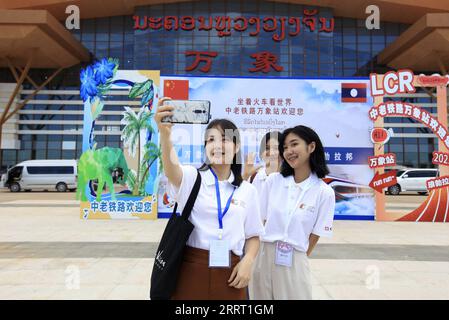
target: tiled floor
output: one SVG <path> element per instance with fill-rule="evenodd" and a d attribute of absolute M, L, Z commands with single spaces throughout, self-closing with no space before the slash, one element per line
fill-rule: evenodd
<path fill-rule="evenodd" d="M 20 205 L 20 201 L 1 205 L 0 210 L 0 299 L 147 299 L 154 252 L 167 220 L 147 221 L 85 221 L 79 219 L 79 211 L 70 200 L 55 201 L 34 199 L 33 207 Z M 311 260 L 314 299 L 449 299 L 449 224 L 415 223 L 389 223 L 358 221 L 335 221 L 334 237 L 330 239 L 321 239 Z M 53 205 L 45 208 L 44 203 Z"/>

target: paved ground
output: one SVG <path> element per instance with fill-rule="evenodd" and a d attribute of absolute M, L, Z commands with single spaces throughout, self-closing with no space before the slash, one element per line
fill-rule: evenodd
<path fill-rule="evenodd" d="M 56 199 L 63 201 L 70 200 L 75 200 L 76 193 L 72 192 L 60 193 L 55 191 L 41 192 L 33 192 L 35 191 L 28 192 L 22 191 L 17 193 L 13 193 L 8 190 L 4 188 L 0 188 L 0 203 L 10 202 L 14 202 L 21 203 L 34 200 L 40 200 L 38 201 L 49 200 L 53 201 Z"/>
<path fill-rule="evenodd" d="M 12 193 L 3 188 L 4 189 L 0 189 L 0 207 L 6 204 L 10 205 L 15 204 L 22 206 L 27 205 L 34 205 L 36 200 L 40 203 L 44 203 L 44 200 L 51 200 L 46 203 L 48 205 L 54 206 L 58 204 L 58 202 L 68 204 L 72 206 L 76 206 L 78 205 L 76 201 L 74 201 L 75 197 L 75 193 L 73 192 L 60 193 L 55 191 L 43 192 L 26 192 Z M 390 209 L 415 209 L 425 200 L 426 196 L 422 196 L 411 192 L 407 192 L 397 196 L 386 195 L 386 207 Z"/>
<path fill-rule="evenodd" d="M 146 299 L 148 295 L 153 256 L 165 224 L 167 220 L 145 221 L 88 221 L 80 220 L 74 193 L 18 193 L 0 192 L 0 299 Z M 336 221 L 333 239 L 321 239 L 311 259 L 314 299 L 449 299 L 449 224 L 349 221 Z M 413 195 L 391 197 L 393 206 L 405 206 L 418 205 L 424 197 Z"/>

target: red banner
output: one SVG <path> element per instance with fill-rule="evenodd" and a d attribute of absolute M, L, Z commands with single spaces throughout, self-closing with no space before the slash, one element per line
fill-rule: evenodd
<path fill-rule="evenodd" d="M 393 153 L 388 153 L 386 154 L 377 156 L 369 157 L 368 159 L 370 168 L 376 168 L 388 166 L 395 166 L 396 164 L 396 155 Z"/>
<path fill-rule="evenodd" d="M 401 116 L 408 117 L 412 119 L 416 120 L 423 124 L 430 129 L 431 129 L 434 134 L 449 148 L 449 136 L 447 128 L 443 125 L 432 115 L 427 111 L 415 105 L 402 102 L 395 102 L 386 102 L 372 107 L 369 111 L 369 116 L 372 121 L 376 121 L 380 117 L 382 118 L 388 116 Z"/>
<path fill-rule="evenodd" d="M 381 174 L 376 173 L 369 185 L 370 187 L 378 192 L 382 193 L 382 190 L 387 187 L 397 184 L 396 173 L 395 169 L 394 170 L 387 173 Z"/>
<path fill-rule="evenodd" d="M 435 151 L 431 154 L 433 155 L 432 162 L 433 164 L 438 165 L 445 165 L 449 166 L 449 153 L 441 152 L 437 152 Z"/>
<path fill-rule="evenodd" d="M 445 187 L 449 186 L 449 176 L 441 176 L 443 177 L 439 177 L 432 179 L 430 179 L 426 181 L 426 185 L 428 190 L 431 191 L 431 190 Z"/>

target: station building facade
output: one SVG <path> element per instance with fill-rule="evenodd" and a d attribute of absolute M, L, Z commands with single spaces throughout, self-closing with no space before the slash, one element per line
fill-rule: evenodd
<path fill-rule="evenodd" d="M 69 29 L 70 36 L 84 48 L 89 56 L 67 67 L 35 95 L 3 127 L 2 170 L 21 161 L 32 159 L 79 159 L 82 149 L 83 102 L 79 94 L 79 71 L 86 65 L 104 57 L 119 58 L 120 69 L 135 70 L 160 70 L 161 75 L 292 78 L 367 78 L 371 72 L 382 73 L 395 69 L 395 65 L 379 58 L 387 50 L 401 40 L 427 14 L 449 11 L 437 2 L 422 1 L 422 6 L 398 6 L 396 1 L 370 1 L 379 3 L 381 20 L 378 29 L 368 29 L 366 23 L 367 14 L 362 0 L 351 10 L 345 1 L 266 1 L 262 0 L 132 1 L 125 7 L 118 1 L 111 1 L 111 9 L 80 0 L 72 2 L 80 8 L 80 29 Z M 399 165 L 420 168 L 432 167 L 432 151 L 437 148 L 437 137 L 428 129 L 410 118 L 385 118 L 385 127 L 393 129 L 395 134 L 386 147 L 384 152 L 395 152 Z M 120 123 L 123 105 L 138 105 L 138 101 L 130 101 L 127 95 L 118 94 L 110 97 L 104 108 L 104 114 L 97 124 L 99 130 L 95 136 L 99 147 L 106 146 L 121 147 L 120 134 L 123 127 Z M 16 6 L 0 9 L 0 29 L 5 11 L 14 11 L 20 21 L 21 11 L 45 10 L 63 25 L 66 18 L 64 1 L 55 1 L 58 5 L 28 6 L 25 1 L 17 1 Z M 10 65 L 3 63 L 0 67 L 0 103 L 5 104 L 17 82 Z M 420 89 L 415 94 L 393 97 L 400 100 L 418 104 L 436 115 L 436 100 L 428 90 Z M 18 103 L 34 92 L 37 82 L 24 80 L 15 99 Z M 29 70 L 29 78 L 41 82 L 49 77 L 50 69 L 36 67 Z M 274 63 L 268 70 L 258 69 L 255 61 L 262 56 Z M 9 53 L 11 63 L 19 75 L 20 62 Z M 425 65 L 418 73 L 442 73 L 431 65 L 427 71 Z M 449 65 L 443 54 L 442 66 Z M 382 13 L 384 9 L 388 12 L 384 20 Z"/>

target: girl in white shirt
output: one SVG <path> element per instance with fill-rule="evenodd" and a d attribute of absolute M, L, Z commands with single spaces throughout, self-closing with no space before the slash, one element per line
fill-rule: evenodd
<path fill-rule="evenodd" d="M 262 219 L 266 220 L 265 230 L 250 286 L 250 295 L 252 299 L 312 299 L 309 264 L 308 259 L 320 237 L 324 236 L 331 237 L 335 203 L 335 195 L 333 189 L 320 179 L 330 172 L 325 163 L 324 149 L 319 137 L 313 130 L 305 126 L 297 126 L 284 131 L 280 139 L 279 151 L 283 159 L 280 173 L 273 173 L 266 179 L 261 196 L 261 207 Z"/>
<path fill-rule="evenodd" d="M 255 186 L 259 193 L 262 191 L 262 187 L 268 175 L 275 172 L 279 172 L 282 159 L 279 154 L 279 141 L 282 134 L 278 131 L 272 131 L 265 134 L 261 141 L 260 146 L 259 155 L 265 164 L 262 166 L 254 166 L 254 162 L 255 154 L 250 152 L 245 163 L 243 178 L 251 182 Z"/>
<path fill-rule="evenodd" d="M 246 290 L 251 274 L 253 263 L 259 248 L 259 236 L 263 234 L 263 226 L 261 222 L 257 191 L 251 184 L 243 180 L 241 175 L 240 138 L 238 129 L 230 120 L 219 119 L 211 122 L 206 129 L 205 138 L 205 152 L 206 162 L 199 170 L 201 177 L 200 189 L 189 219 L 194 225 L 193 231 L 189 237 L 177 283 L 172 299 L 247 299 Z M 162 98 L 159 102 L 155 120 L 159 128 L 163 167 L 168 181 L 168 193 L 177 201 L 179 212 L 183 209 L 191 192 L 198 173 L 197 169 L 192 166 L 180 165 L 179 161 L 170 139 L 172 124 L 161 122 L 162 118 L 172 115 L 173 106 L 161 106 L 167 98 Z M 243 248 L 245 253 L 242 258 Z"/>

